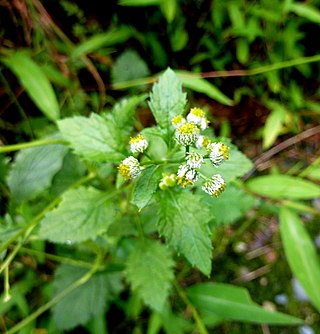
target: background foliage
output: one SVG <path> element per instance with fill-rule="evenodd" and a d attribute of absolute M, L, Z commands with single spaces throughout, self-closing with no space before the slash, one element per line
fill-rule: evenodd
<path fill-rule="evenodd" d="M 0 80 L 1 84 L 0 139 L 0 239 L 1 273 L 4 279 L 1 301 L 1 331 L 29 333 L 36 329 L 51 333 L 213 333 L 317 333 L 320 329 L 319 318 L 320 298 L 318 286 L 320 272 L 318 259 L 320 178 L 319 155 L 319 83 L 320 61 L 318 37 L 320 20 L 319 1 L 170 0 L 69 1 L 26 0 L 0 2 Z M 135 183 L 126 184 L 117 173 L 117 164 L 127 156 L 129 136 L 141 131 L 150 141 L 148 152 L 154 161 L 170 154 L 168 145 L 170 118 L 194 106 L 203 107 L 213 128 L 209 135 L 228 144 L 231 158 L 219 170 L 228 184 L 226 191 L 216 200 L 198 192 L 160 191 L 158 185 L 163 167 L 148 168 Z M 202 171 L 210 176 L 211 170 L 208 166 Z"/>

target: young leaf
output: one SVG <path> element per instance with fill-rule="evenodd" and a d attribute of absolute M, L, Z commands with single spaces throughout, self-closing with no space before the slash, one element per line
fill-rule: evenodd
<path fill-rule="evenodd" d="M 168 22 L 171 23 L 175 17 L 177 4 L 177 0 L 160 0 L 160 6 L 161 10 L 165 17 Z"/>
<path fill-rule="evenodd" d="M 34 198 L 39 194 L 50 186 L 53 178 L 57 172 L 61 169 L 65 155 L 67 154 L 68 148 L 63 145 L 48 145 L 30 148 L 21 151 L 17 154 L 8 176 L 8 185 L 14 202 L 19 202 Z"/>
<path fill-rule="evenodd" d="M 160 312 L 162 309 L 169 294 L 170 286 L 173 279 L 173 273 L 172 268 L 174 264 L 168 249 L 157 241 L 145 239 L 137 243 L 127 260 L 125 272 L 127 280 L 131 285 L 133 290 L 136 291 L 143 301 L 153 309 Z"/>
<path fill-rule="evenodd" d="M 320 13 L 319 9 L 314 6 L 308 4 L 300 3 L 290 3 L 289 7 L 288 5 L 288 10 L 294 13 L 299 16 L 303 17 L 311 21 L 316 23 L 320 23 Z"/>
<path fill-rule="evenodd" d="M 317 185 L 309 181 L 307 181 L 298 177 L 286 175 L 267 175 L 253 178 L 245 183 L 248 189 L 260 195 L 269 197 L 275 199 L 289 198 L 292 199 L 310 199 L 320 197 L 320 186 Z"/>
<path fill-rule="evenodd" d="M 211 271 L 212 246 L 210 237 L 210 233 L 207 227 L 207 223 L 210 219 L 211 215 L 207 207 L 202 204 L 197 196 L 188 192 L 174 193 L 168 190 L 160 197 L 160 208 L 158 225 L 159 231 L 176 250 L 184 255 L 191 264 L 195 266 L 206 275 L 209 275 Z"/>
<path fill-rule="evenodd" d="M 232 100 L 222 93 L 217 87 L 210 83 L 206 80 L 201 78 L 188 78 L 188 72 L 180 71 L 176 71 L 179 76 L 182 82 L 183 86 L 197 92 L 202 93 L 222 104 L 226 105 L 231 106 L 234 104 Z"/>
<path fill-rule="evenodd" d="M 158 187 L 159 181 L 161 177 L 161 173 L 158 166 L 152 166 L 141 172 L 143 173 L 141 175 L 138 179 L 134 186 L 133 193 L 132 203 L 136 205 L 140 210 L 146 206 L 150 201 L 153 195 Z"/>
<path fill-rule="evenodd" d="M 23 51 L 17 51 L 4 58 L 0 59 L 18 78 L 21 84 L 40 111 L 49 119 L 53 121 L 57 120 L 59 117 L 60 111 L 58 102 L 54 91 L 51 84 L 42 70 L 31 58 L 27 52 Z"/>
<path fill-rule="evenodd" d="M 280 232 L 284 247 L 285 253 L 292 271 L 314 305 L 320 312 L 320 292 L 319 288 L 320 276 L 320 264 L 316 249 L 310 237 L 305 229 L 301 220 L 297 214 L 285 207 L 280 210 Z"/>
<path fill-rule="evenodd" d="M 81 187 L 79 188 L 70 190 L 63 194 L 62 200 L 58 207 L 47 214 L 41 222 L 39 233 L 40 237 L 51 241 L 63 243 L 68 242 L 81 242 L 89 239 L 93 239 L 105 232 L 113 221 L 114 215 L 114 206 L 112 202 L 107 200 L 110 195 L 97 190 L 93 188 L 87 188 Z"/>
<path fill-rule="evenodd" d="M 283 313 L 267 310 L 261 307 L 252 301 L 246 289 L 222 283 L 201 283 L 188 288 L 188 296 L 193 304 L 200 312 L 211 313 L 228 320 L 233 320 L 254 323 L 263 323 L 277 325 L 293 325 L 303 323 L 300 319 L 294 317 Z"/>
<path fill-rule="evenodd" d="M 94 275 L 91 279 L 69 294 L 52 308 L 54 320 L 58 329 L 63 330 L 69 330 L 77 326 L 86 324 L 91 318 L 105 311 L 108 305 L 119 293 L 122 289 L 121 279 L 119 274 L 103 274 L 99 273 Z M 68 265 L 61 265 L 56 271 L 53 285 L 56 295 L 68 287 L 86 273 L 88 269 L 85 269 Z"/>
<path fill-rule="evenodd" d="M 58 127 L 64 138 L 69 141 L 76 154 L 82 156 L 86 159 L 98 162 L 120 162 L 124 157 L 118 142 L 119 131 L 117 126 L 111 118 L 106 120 L 97 114 L 92 113 L 89 118 L 81 116 L 77 116 L 70 118 L 68 118 L 58 121 Z"/>
<path fill-rule="evenodd" d="M 236 187 L 231 184 L 228 184 L 226 189 L 219 197 L 214 200 L 209 196 L 203 192 L 202 199 L 203 203 L 209 208 L 212 213 L 214 220 L 216 224 L 230 224 L 234 222 L 238 219 L 254 205 L 256 198 L 246 193 L 242 190 Z"/>
<path fill-rule="evenodd" d="M 149 106 L 159 126 L 163 128 L 168 128 L 171 124 L 171 120 L 174 116 L 179 115 L 183 113 L 187 101 L 186 98 L 186 93 L 183 93 L 181 83 L 174 71 L 169 68 L 160 76 L 158 83 L 154 84 L 150 96 Z"/>

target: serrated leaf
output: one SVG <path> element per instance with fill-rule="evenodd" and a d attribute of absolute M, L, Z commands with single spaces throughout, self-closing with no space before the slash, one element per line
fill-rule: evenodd
<path fill-rule="evenodd" d="M 202 194 L 203 199 L 203 203 L 208 206 L 216 224 L 230 224 L 234 222 L 247 212 L 254 204 L 256 199 L 252 196 L 246 193 L 242 190 L 236 187 L 231 184 L 228 184 L 225 191 L 218 197 L 213 200 L 211 197 L 204 193 Z"/>
<path fill-rule="evenodd" d="M 202 93 L 222 104 L 230 106 L 234 105 L 233 101 L 220 91 L 217 87 L 210 83 L 206 80 L 201 78 L 190 78 L 190 73 L 185 71 L 177 71 L 177 73 L 182 82 L 183 86 L 197 92 Z"/>
<path fill-rule="evenodd" d="M 11 194 L 11 196 L 14 202 L 19 202 L 34 198 L 50 186 L 54 175 L 62 168 L 63 160 L 68 150 L 67 146 L 61 145 L 47 145 L 37 147 L 29 148 L 21 151 L 16 155 L 15 160 L 8 175 L 8 184 Z"/>
<path fill-rule="evenodd" d="M 34 103 L 47 118 L 53 121 L 57 120 L 59 118 L 60 110 L 57 98 L 51 84 L 41 68 L 37 63 L 32 60 L 29 54 L 25 51 L 17 51 L 10 54 L 6 57 L 1 58 L 1 60 L 17 77 L 23 87 Z"/>
<path fill-rule="evenodd" d="M 281 237 L 284 247 L 285 253 L 292 271 L 295 276 L 312 302 L 319 311 L 320 309 L 320 292 L 319 288 L 320 276 L 320 264 L 316 249 L 311 239 L 303 225 L 303 223 L 297 214 L 285 207 L 280 210 L 280 229 Z"/>
<path fill-rule="evenodd" d="M 188 296 L 195 307 L 201 312 L 211 313 L 223 318 L 226 320 L 231 320 L 255 323 L 262 323 L 278 325 L 293 325 L 303 323 L 303 321 L 294 317 L 283 313 L 267 310 L 254 303 L 251 299 L 246 289 L 222 283 L 201 283 L 188 288 Z"/>
<path fill-rule="evenodd" d="M 237 147 L 229 143 L 228 140 L 220 140 L 230 147 L 229 160 L 224 161 L 219 167 L 214 167 L 210 161 L 206 160 L 203 166 L 201 171 L 208 177 L 210 177 L 214 174 L 220 174 L 227 183 L 235 179 L 244 175 L 252 169 L 253 165 L 252 161 L 248 158 L 241 152 L 237 148 Z"/>
<path fill-rule="evenodd" d="M 98 162 L 118 162 L 122 160 L 124 156 L 118 143 L 118 138 L 119 134 L 117 126 L 110 117 L 106 120 L 97 114 L 92 113 L 89 118 L 81 116 L 76 116 L 58 121 L 58 127 L 64 138 L 69 141 L 76 154 L 82 156 L 86 159 Z"/>
<path fill-rule="evenodd" d="M 115 30 L 109 30 L 103 33 L 96 34 L 79 44 L 74 48 L 71 54 L 71 58 L 78 58 L 89 53 L 96 51 L 102 48 L 102 47 L 106 47 L 114 45 L 125 42 L 129 38 L 131 37 L 132 33 L 131 29 L 127 26 L 123 26 Z"/>
<path fill-rule="evenodd" d="M 131 202 L 137 206 L 140 210 L 146 206 L 150 201 L 153 195 L 157 189 L 161 175 L 159 168 L 159 166 L 152 166 L 141 172 L 143 173 L 141 175 L 137 180 L 134 186 L 133 193 L 133 197 Z"/>
<path fill-rule="evenodd" d="M 161 160 L 165 157 L 167 156 L 168 151 L 168 147 L 165 141 L 164 142 L 163 134 L 159 128 L 153 127 L 144 128 L 141 132 L 146 138 L 149 144 L 148 149 L 148 154 L 152 159 L 157 160 Z"/>
<path fill-rule="evenodd" d="M 89 239 L 93 239 L 105 232 L 114 220 L 114 206 L 112 202 L 107 200 L 110 195 L 92 188 L 87 188 L 81 187 L 79 188 L 70 190 L 64 193 L 61 202 L 57 208 L 46 214 L 44 218 L 41 222 L 39 233 L 40 238 L 46 239 L 55 242 L 63 243 L 68 242 L 81 242 Z"/>
<path fill-rule="evenodd" d="M 93 317 L 105 311 L 108 305 L 118 294 L 122 289 L 121 279 L 119 274 L 103 274 L 99 273 L 94 275 L 91 279 L 69 294 L 52 308 L 53 318 L 58 329 L 63 330 L 69 330 L 77 326 L 86 324 Z M 66 265 L 62 265 L 56 270 L 53 286 L 56 294 L 58 294 L 76 281 L 87 272 L 87 269 Z"/>
<path fill-rule="evenodd" d="M 157 241 L 145 239 L 138 242 L 127 260 L 125 272 L 127 280 L 131 285 L 132 289 L 137 292 L 144 302 L 146 304 L 156 311 L 161 311 L 169 294 L 171 283 L 174 277 L 172 268 L 174 264 L 168 249 Z"/>
<path fill-rule="evenodd" d="M 310 199 L 320 197 L 320 186 L 316 184 L 298 177 L 286 175 L 267 175 L 253 178 L 246 182 L 248 189 L 260 195 L 269 197 L 275 199 L 289 198 L 292 199 Z"/>
<path fill-rule="evenodd" d="M 186 93 L 183 93 L 181 83 L 174 71 L 168 68 L 160 77 L 158 82 L 154 84 L 150 96 L 149 106 L 157 122 L 160 127 L 168 129 L 171 124 L 171 121 L 174 116 L 179 115 L 183 113 L 187 101 L 186 98 Z"/>
<path fill-rule="evenodd" d="M 141 103 L 147 98 L 147 94 L 140 95 L 125 98 L 116 103 L 113 108 L 111 113 L 112 113 L 115 123 L 119 129 L 122 141 L 126 144 L 128 143 L 129 137 L 131 133 L 133 128 L 134 118 L 137 106 Z"/>
<path fill-rule="evenodd" d="M 210 275 L 211 269 L 212 245 L 207 223 L 210 219 L 211 215 L 207 207 L 202 204 L 197 196 L 188 192 L 174 193 L 168 190 L 160 198 L 160 206 L 158 226 L 159 233 L 165 237 L 169 244 L 175 248 L 177 252 L 182 253 L 191 264 L 195 266 L 206 275 Z"/>

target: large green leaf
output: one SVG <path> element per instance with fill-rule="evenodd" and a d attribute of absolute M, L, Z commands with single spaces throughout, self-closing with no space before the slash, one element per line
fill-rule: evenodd
<path fill-rule="evenodd" d="M 103 33 L 97 34 L 94 35 L 83 42 L 77 45 L 73 50 L 71 54 L 71 58 L 78 58 L 82 56 L 95 51 L 99 51 L 102 47 L 106 47 L 125 42 L 129 38 L 131 37 L 132 33 L 131 29 L 126 26 L 122 26 L 115 30 L 109 30 Z"/>
<path fill-rule="evenodd" d="M 169 68 L 160 76 L 159 81 L 153 85 L 152 91 L 150 97 L 149 106 L 155 118 L 157 123 L 163 128 L 168 128 L 171 124 L 171 120 L 174 116 L 179 115 L 183 113 L 187 101 L 186 98 L 186 93 L 183 93 L 181 83 L 174 71 Z"/>
<path fill-rule="evenodd" d="M 62 243 L 69 242 L 79 242 L 95 238 L 108 230 L 114 218 L 114 204 L 107 198 L 111 195 L 99 191 L 93 188 L 87 188 L 81 187 L 79 188 L 70 190 L 63 194 L 62 200 L 58 207 L 47 214 L 41 222 L 39 233 L 40 238 L 44 238 L 53 242 L 58 242 Z"/>
<path fill-rule="evenodd" d="M 120 275 L 115 273 L 111 274 L 99 273 L 94 275 L 91 279 L 69 294 L 52 308 L 54 320 L 58 329 L 63 330 L 69 330 L 77 326 L 86 324 L 91 318 L 103 312 L 105 312 L 108 305 L 118 294 L 122 290 L 121 277 Z M 56 294 L 58 294 L 71 285 L 87 272 L 88 269 L 66 265 L 62 265 L 56 270 L 53 286 Z"/>
<path fill-rule="evenodd" d="M 72 148 L 74 149 L 75 153 L 89 160 L 100 162 L 101 161 L 118 162 L 124 158 L 124 156 L 118 142 L 119 134 L 119 130 L 113 119 L 110 116 L 107 120 L 96 114 L 92 113 L 89 118 L 81 116 L 77 116 L 70 118 L 68 118 L 58 121 L 58 126 L 60 131 L 65 139 L 70 142 Z"/>
<path fill-rule="evenodd" d="M 8 184 L 13 201 L 18 202 L 34 198 L 35 197 L 50 186 L 53 178 L 55 175 L 61 168 L 63 164 L 63 160 L 68 150 L 66 146 L 62 145 L 58 145 L 51 145 L 29 148 L 21 151 L 17 154 L 8 176 Z"/>
<path fill-rule="evenodd" d="M 201 203 L 199 197 L 190 193 L 185 191 L 178 193 L 168 190 L 160 198 L 160 208 L 158 226 L 160 234 L 164 236 L 171 246 L 184 255 L 190 263 L 198 268 L 206 275 L 210 275 L 211 269 L 212 245 L 207 223 L 212 218 L 207 207 Z"/>
<path fill-rule="evenodd" d="M 280 212 L 280 232 L 286 255 L 291 269 L 312 302 L 320 312 L 320 292 L 319 288 L 320 276 L 320 264 L 316 249 L 310 237 L 305 229 L 301 220 L 297 214 L 286 208 L 282 208 Z"/>
<path fill-rule="evenodd" d="M 218 197 L 214 199 L 203 192 L 202 199 L 203 203 L 208 206 L 216 224 L 230 224 L 234 222 L 247 212 L 255 203 L 256 198 L 246 193 L 242 190 L 236 187 L 231 184 L 228 184 L 225 191 Z"/>
<path fill-rule="evenodd" d="M 302 320 L 279 312 L 275 312 L 264 309 L 252 301 L 246 289 L 222 283 L 200 283 L 189 288 L 187 293 L 193 305 L 201 312 L 210 313 L 223 318 L 226 320 L 233 320 L 254 323 L 264 323 L 276 325 L 293 325 L 302 323 Z"/>
<path fill-rule="evenodd" d="M 144 302 L 154 310 L 161 311 L 169 294 L 171 283 L 174 277 L 172 268 L 174 264 L 169 251 L 165 246 L 154 240 L 153 241 L 147 239 L 137 242 L 126 263 L 125 275 L 131 285 L 133 290 L 137 292 Z"/>
<path fill-rule="evenodd" d="M 137 206 L 140 210 L 146 206 L 150 201 L 153 195 L 158 187 L 159 181 L 161 177 L 161 173 L 158 166 L 152 166 L 141 172 L 142 174 L 135 183 L 133 191 L 133 197 L 131 202 Z"/>
<path fill-rule="evenodd" d="M 286 175 L 267 175 L 250 179 L 246 184 L 249 190 L 260 195 L 265 196 L 276 199 L 288 198 L 293 199 L 310 199 L 320 197 L 320 186 L 317 185 L 309 181 L 307 181 L 298 177 Z"/>
<path fill-rule="evenodd" d="M 9 67 L 11 71 L 15 74 L 30 97 L 35 104 L 44 115 L 51 120 L 54 121 L 59 118 L 60 111 L 58 102 L 55 93 L 51 84 L 41 68 L 37 63 L 33 61 L 28 53 L 24 51 L 17 51 L 0 59 L 4 64 Z"/>
<path fill-rule="evenodd" d="M 197 92 L 205 94 L 209 97 L 225 105 L 231 106 L 234 104 L 232 100 L 220 91 L 217 87 L 210 83 L 206 80 L 202 78 L 193 78 L 189 75 L 193 73 L 191 73 L 183 71 L 177 71 L 176 73 L 178 74 L 180 79 L 181 79 L 183 86 Z"/>

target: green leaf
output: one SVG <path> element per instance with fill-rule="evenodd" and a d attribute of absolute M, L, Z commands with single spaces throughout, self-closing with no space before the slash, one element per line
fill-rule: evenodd
<path fill-rule="evenodd" d="M 296 3 L 291 3 L 288 8 L 288 10 L 296 14 L 297 15 L 305 18 L 316 23 L 320 23 L 320 13 L 319 9 L 313 6 L 308 4 L 298 3 L 294 2 Z"/>
<path fill-rule="evenodd" d="M 261 307 L 252 301 L 246 289 L 222 283 L 201 283 L 188 288 L 188 296 L 195 307 L 201 312 L 211 313 L 219 316 L 227 320 L 233 320 L 254 323 L 263 323 L 277 325 L 293 325 L 303 323 L 303 321 L 292 316 L 277 312 L 267 310 Z"/>
<path fill-rule="evenodd" d="M 94 35 L 83 42 L 77 45 L 73 50 L 71 54 L 71 58 L 78 58 L 89 53 L 97 51 L 102 48 L 112 46 L 116 44 L 119 44 L 124 42 L 131 37 L 132 33 L 131 29 L 127 26 L 123 26 L 115 30 L 109 30 L 103 33 L 97 34 Z"/>
<path fill-rule="evenodd" d="M 226 105 L 231 106 L 234 104 L 232 100 L 222 93 L 217 87 L 210 83 L 206 80 L 201 78 L 194 78 L 190 77 L 190 73 L 192 76 L 192 73 L 185 71 L 176 71 L 177 75 L 178 75 L 182 82 L 183 86 L 197 92 L 202 93 L 222 104 Z"/>
<path fill-rule="evenodd" d="M 87 188 L 81 187 L 79 188 L 70 190 L 64 193 L 61 202 L 57 208 L 46 214 L 40 225 L 39 236 L 50 241 L 63 243 L 68 242 L 81 242 L 89 239 L 93 239 L 107 231 L 114 218 L 114 206 L 112 202 L 107 200 L 110 195 L 92 188 Z"/>
<path fill-rule="evenodd" d="M 213 199 L 205 193 L 202 194 L 203 199 L 202 201 L 207 205 L 214 218 L 215 223 L 220 224 L 229 224 L 233 223 L 247 212 L 255 203 L 255 198 L 242 190 L 236 187 L 231 184 L 228 184 L 225 191 L 217 198 Z"/>
<path fill-rule="evenodd" d="M 153 309 L 157 311 L 161 311 L 169 294 L 171 283 L 174 277 L 172 268 L 174 264 L 169 251 L 165 246 L 154 240 L 145 239 L 138 242 L 128 258 L 125 271 L 126 277 L 132 288 L 142 299 L 144 303 L 148 305 Z"/>
<path fill-rule="evenodd" d="M 311 239 L 303 225 L 303 223 L 297 214 L 285 207 L 280 210 L 280 231 L 285 253 L 292 271 L 295 276 L 316 308 L 320 311 L 320 292 L 319 288 L 320 276 L 320 264 L 316 249 Z"/>
<path fill-rule="evenodd" d="M 281 104 L 277 103 L 273 105 L 273 109 L 269 115 L 268 116 L 265 125 L 263 129 L 263 148 L 266 149 L 270 147 L 274 143 L 278 136 L 281 132 L 286 115 L 286 110 Z"/>
<path fill-rule="evenodd" d="M 147 98 L 147 94 L 143 94 L 141 95 L 133 96 L 126 98 L 124 98 L 114 105 L 111 113 L 113 117 L 115 123 L 119 129 L 122 142 L 127 145 L 129 140 L 130 135 L 133 129 L 134 120 L 134 116 L 136 111 L 137 106 L 143 102 Z"/>
<path fill-rule="evenodd" d="M 34 198 L 50 186 L 54 176 L 61 168 L 63 164 L 63 160 L 69 149 L 63 145 L 45 145 L 47 146 L 42 146 L 30 148 L 20 151 L 16 156 L 8 176 L 8 184 L 11 194 L 11 196 L 14 202 L 19 202 Z"/>
<path fill-rule="evenodd" d="M 253 165 L 252 161 L 248 158 L 233 145 L 227 140 L 220 140 L 230 147 L 229 160 L 224 161 L 219 167 L 214 167 L 210 161 L 206 160 L 201 170 L 207 177 L 211 177 L 214 174 L 220 174 L 226 182 L 230 182 L 235 179 L 244 175 L 252 169 Z"/>
<path fill-rule="evenodd" d="M 264 176 L 256 177 L 246 182 L 248 189 L 260 195 L 269 197 L 275 199 L 289 198 L 292 199 L 310 199 L 315 198 L 320 196 L 320 186 L 317 185 L 309 181 L 307 181 L 298 177 L 286 175 L 268 175 Z"/>
<path fill-rule="evenodd" d="M 153 195 L 158 187 L 159 181 L 161 177 L 161 173 L 158 166 L 152 166 L 141 172 L 143 173 L 139 177 L 134 186 L 133 193 L 133 197 L 131 202 L 137 206 L 140 210 L 146 206 L 150 201 Z"/>
<path fill-rule="evenodd" d="M 58 127 L 64 138 L 69 141 L 76 154 L 82 156 L 86 159 L 98 162 L 119 162 L 125 157 L 119 146 L 118 139 L 119 134 L 117 125 L 114 122 L 110 117 L 106 120 L 97 114 L 92 113 L 89 118 L 81 116 L 77 116 L 70 118 L 68 118 L 58 121 Z"/>
<path fill-rule="evenodd" d="M 163 134 L 159 128 L 153 127 L 149 127 L 142 130 L 140 134 L 143 134 L 147 140 L 149 144 L 147 151 L 149 157 L 150 156 L 152 159 L 157 160 L 163 160 L 163 158 L 167 156 L 168 152 L 168 147 L 166 143 L 163 138 Z"/>
<path fill-rule="evenodd" d="M 119 0 L 119 3 L 117 4 L 124 6 L 142 6 L 142 7 L 146 6 L 155 5 L 159 5 L 160 1 L 161 0 Z"/>
<path fill-rule="evenodd" d="M 94 275 L 90 280 L 73 291 L 69 294 L 52 308 L 53 314 L 53 318 L 58 329 L 63 330 L 69 330 L 77 326 L 86 324 L 90 319 L 99 314 L 106 311 L 106 307 L 112 302 L 122 289 L 121 278 L 119 274 L 103 274 L 99 273 Z M 57 269 L 53 283 L 55 294 L 58 294 L 71 285 L 87 272 L 87 269 L 62 264 L 58 269 Z"/>
<path fill-rule="evenodd" d="M 165 17 L 168 22 L 170 23 L 172 22 L 174 18 L 176 13 L 177 1 L 175 0 L 160 0 L 160 6 L 161 10 Z"/>
<path fill-rule="evenodd" d="M 149 106 L 159 126 L 163 128 L 167 128 L 171 125 L 171 121 L 174 116 L 179 115 L 183 113 L 187 101 L 186 98 L 186 93 L 182 93 L 182 86 L 180 81 L 176 75 L 174 71 L 169 68 L 160 76 L 159 82 L 153 85 L 152 91 L 150 97 Z"/>
<path fill-rule="evenodd" d="M 135 50 L 127 50 L 121 54 L 117 59 L 113 65 L 111 71 L 112 83 L 127 81 L 147 77 L 150 73 L 148 67 L 146 63 Z"/>
<path fill-rule="evenodd" d="M 10 54 L 6 57 L 0 60 L 16 75 L 24 89 L 41 112 L 49 119 L 53 121 L 58 120 L 60 112 L 58 101 L 52 86 L 41 68 L 37 63 L 33 61 L 28 53 L 24 51 L 17 51 Z"/>
<path fill-rule="evenodd" d="M 171 246 L 173 246 L 178 252 L 183 254 L 191 264 L 195 266 L 206 275 L 210 275 L 211 269 L 212 245 L 209 231 L 206 223 L 210 220 L 211 215 L 207 207 L 201 203 L 199 197 L 188 192 L 174 193 L 167 189 L 160 198 L 160 208 L 158 225 L 159 233 L 164 236 Z"/>

